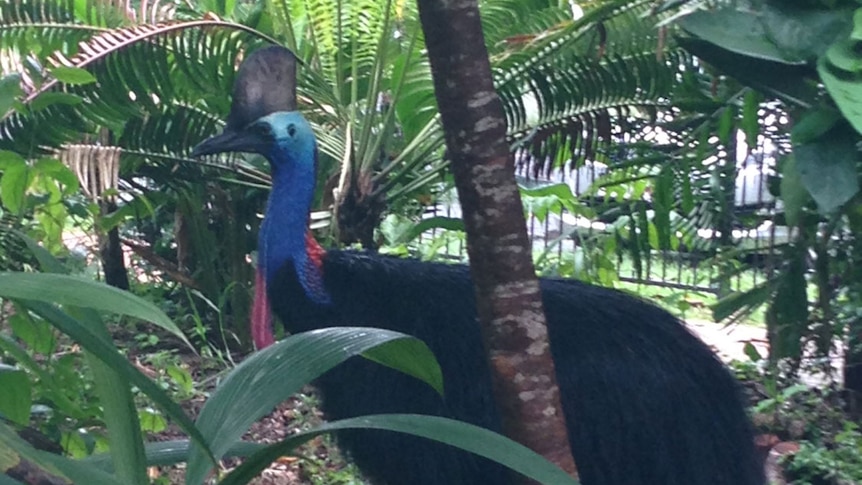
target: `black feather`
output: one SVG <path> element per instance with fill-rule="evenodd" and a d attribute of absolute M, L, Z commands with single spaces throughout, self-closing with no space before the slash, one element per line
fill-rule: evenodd
<path fill-rule="evenodd" d="M 752 431 L 735 380 L 711 351 L 670 314 L 640 299 L 616 291 L 562 279 L 542 279 L 541 284 L 558 379 L 573 452 L 583 485 L 763 485 L 762 469 L 755 456 Z M 500 421 L 492 396 L 490 374 L 482 346 L 469 271 L 465 266 L 428 263 L 346 251 L 329 251 L 323 262 L 324 285 L 332 299 L 332 306 L 316 306 L 305 295 L 290 263 L 280 270 L 268 292 L 275 311 L 291 333 L 338 325 L 381 327 L 420 337 L 433 351 L 441 364 L 447 393 L 443 400 L 428 386 L 410 377 L 360 358 L 346 362 L 319 379 L 323 411 L 330 420 L 377 413 L 415 413 L 447 416 L 499 431 Z M 377 483 L 419 485 L 509 484 L 506 471 L 489 461 L 430 441 L 396 433 L 370 430 L 343 432 L 338 440 L 359 467 Z"/>
<path fill-rule="evenodd" d="M 225 131 L 239 131 L 260 118 L 279 111 L 295 111 L 297 106 L 296 89 L 296 69 L 297 59 L 291 51 L 280 46 L 273 45 L 256 50 L 242 62 L 234 83 L 232 103 Z"/>

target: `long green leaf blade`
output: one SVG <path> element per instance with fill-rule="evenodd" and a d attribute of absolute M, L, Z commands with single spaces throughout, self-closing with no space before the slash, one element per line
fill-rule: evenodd
<path fill-rule="evenodd" d="M 69 479 L 68 483 L 95 485 L 123 485 L 123 482 L 104 472 L 86 465 L 76 460 L 35 449 L 28 443 L 16 435 L 14 431 L 4 424 L 0 423 L 0 456 L 13 457 L 27 460 L 38 466 L 49 475 L 62 479 Z"/>
<path fill-rule="evenodd" d="M 188 461 L 191 447 L 191 440 L 184 439 L 159 442 L 150 442 L 145 445 L 146 466 L 169 466 Z M 264 444 L 241 441 L 232 444 L 223 457 L 248 457 L 264 448 Z M 98 453 L 82 459 L 82 461 L 110 473 L 114 469 L 110 454 L 106 453 Z"/>
<path fill-rule="evenodd" d="M 191 348 L 191 344 L 175 324 L 155 305 L 132 294 L 83 277 L 57 274 L 35 273 L 18 273 L 2 272 L 0 276 L 0 296 L 12 299 L 22 299 L 82 307 L 134 317 L 156 324 L 181 339 Z"/>
<path fill-rule="evenodd" d="M 85 353 L 92 372 L 96 390 L 103 409 L 103 419 L 107 428 L 110 445 L 110 451 L 115 467 L 115 473 L 120 480 L 129 484 L 147 485 L 149 481 L 146 472 L 146 463 L 140 424 L 129 380 L 125 379 L 122 374 L 106 363 L 91 351 Z M 104 339 L 105 343 L 110 343 L 113 353 L 119 353 L 113 345 L 108 330 L 98 313 L 92 309 L 70 308 L 66 309 L 79 321 L 86 325 L 90 331 Z"/>
<path fill-rule="evenodd" d="M 198 428 L 212 447 L 214 455 L 220 458 L 256 420 L 270 412 L 274 407 L 312 380 L 350 357 L 374 350 L 373 360 L 423 379 L 438 390 L 442 388 L 442 375 L 432 353 L 425 345 L 413 338 L 397 332 L 370 328 L 342 327 L 322 329 L 290 336 L 286 339 L 251 356 L 233 370 L 205 404 L 197 421 Z M 192 447 L 185 483 L 195 485 L 201 484 L 211 469 L 201 450 Z M 379 349 L 389 347 L 384 351 Z"/>
<path fill-rule="evenodd" d="M 483 428 L 443 417 L 405 414 L 392 414 L 388 415 L 376 415 L 354 418 L 324 424 L 312 430 L 295 435 L 258 452 L 229 474 L 219 485 L 241 485 L 247 483 L 277 458 L 289 452 L 303 443 L 321 434 L 344 429 L 378 429 L 406 433 L 442 442 L 496 461 L 539 483 L 558 485 L 575 485 L 579 483 L 559 468 L 528 448 L 506 437 Z"/>

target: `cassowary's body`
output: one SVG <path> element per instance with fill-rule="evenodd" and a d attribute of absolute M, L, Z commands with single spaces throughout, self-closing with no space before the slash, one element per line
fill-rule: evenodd
<path fill-rule="evenodd" d="M 757 485 L 764 483 L 754 454 L 752 436 L 735 381 L 710 350 L 664 310 L 622 293 L 569 280 L 542 279 L 542 288 L 551 342 L 572 447 L 583 485 Z M 269 292 L 274 310 L 292 333 L 337 325 L 382 327 L 419 337 L 434 351 L 442 368 L 447 393 L 443 399 L 423 382 L 358 357 L 342 365 L 319 380 L 323 409 L 329 420 L 376 413 L 412 413 L 444 415 L 499 431 L 500 425 L 491 390 L 490 376 L 481 342 L 469 272 L 465 266 L 427 263 L 344 251 L 329 251 L 322 259 L 323 284 L 332 301 L 329 305 L 314 304 L 306 295 L 290 262 L 280 269 L 270 284 Z M 364 472 L 383 483 L 415 485 L 505 484 L 504 472 L 491 462 L 424 439 L 380 431 L 352 431 L 341 435 L 340 442 Z"/>
<path fill-rule="evenodd" d="M 292 332 L 339 325 L 383 327 L 421 338 L 434 352 L 442 368 L 446 393 L 443 399 L 421 381 L 361 358 L 351 359 L 319 379 L 323 409 L 330 419 L 382 413 L 414 413 L 444 415 L 499 431 L 500 427 L 476 316 L 473 288 L 467 267 L 419 262 L 344 251 L 323 252 L 307 233 L 308 214 L 315 187 L 317 148 L 313 131 L 301 114 L 292 111 L 296 96 L 283 85 L 295 76 L 295 58 L 280 46 L 258 50 L 244 61 L 235 85 L 231 114 L 225 132 L 196 146 L 195 155 L 244 150 L 265 155 L 272 168 L 273 186 L 259 240 L 257 292 L 252 333 L 260 347 L 271 343 L 270 306 Z M 753 438 L 735 382 L 711 351 L 664 310 L 619 292 L 565 280 L 544 279 L 541 284 L 553 356 L 573 454 L 584 485 L 763 485 L 763 477 L 753 449 Z M 376 430 L 342 432 L 339 439 L 362 470 L 380 483 L 391 485 L 495 485 L 509 483 L 508 472 L 486 460 L 421 438 Z"/>

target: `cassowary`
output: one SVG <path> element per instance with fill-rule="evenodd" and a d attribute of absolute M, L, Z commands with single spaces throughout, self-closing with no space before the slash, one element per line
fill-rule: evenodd
<path fill-rule="evenodd" d="M 235 84 L 230 116 L 224 132 L 201 143 L 193 150 L 196 156 L 235 151 L 261 154 L 271 163 L 272 189 L 259 237 L 257 290 L 252 319 L 253 335 L 259 348 L 272 343 L 270 307 L 291 333 L 332 326 L 371 326 L 400 331 L 423 340 L 435 354 L 442 369 L 446 392 L 444 398 L 416 379 L 358 357 L 350 360 L 318 379 L 324 414 L 331 420 L 378 413 L 413 413 L 445 416 L 500 431 L 500 419 L 492 394 L 490 373 L 483 349 L 469 270 L 466 266 L 422 262 L 355 251 L 322 249 L 308 231 L 308 218 L 316 181 L 317 145 L 311 126 L 295 108 L 295 57 L 282 47 L 271 47 L 256 51 L 242 65 Z M 552 350 L 570 442 L 583 485 L 763 485 L 763 475 L 754 450 L 752 430 L 735 380 L 708 348 L 671 315 L 649 303 L 623 293 L 570 280 L 545 278 L 541 282 Z M 485 459 L 442 444 L 403 434 L 375 430 L 342 432 L 337 439 L 353 461 L 374 483 L 420 485 L 469 485 L 512 483 L 508 470 Z"/>

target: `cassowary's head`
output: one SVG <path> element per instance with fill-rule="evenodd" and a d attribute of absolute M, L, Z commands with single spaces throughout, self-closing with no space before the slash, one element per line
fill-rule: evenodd
<path fill-rule="evenodd" d="M 299 112 L 281 112 L 267 115 L 240 129 L 226 128 L 224 132 L 208 139 L 195 147 L 192 156 L 198 156 L 228 152 L 240 152 L 255 153 L 265 156 L 273 165 L 273 169 L 278 170 L 281 164 L 292 163 L 312 163 L 315 150 L 315 139 L 310 125 Z"/>
<path fill-rule="evenodd" d="M 198 156 L 232 151 L 258 153 L 273 161 L 273 149 L 281 148 L 289 154 L 303 147 L 297 143 L 313 143 L 313 136 L 309 125 L 296 110 L 296 58 L 292 52 L 280 46 L 271 46 L 257 50 L 249 55 L 242 63 L 234 83 L 230 113 L 223 133 L 206 140 L 194 149 L 193 156 Z"/>

